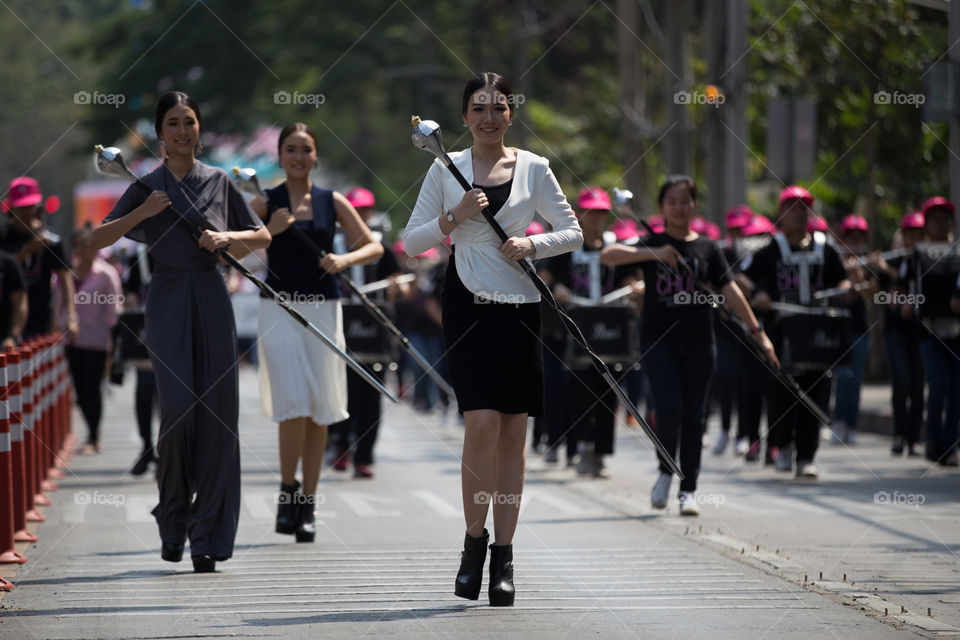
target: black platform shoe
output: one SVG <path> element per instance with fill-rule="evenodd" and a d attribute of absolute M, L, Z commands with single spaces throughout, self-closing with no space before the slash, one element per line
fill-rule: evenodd
<path fill-rule="evenodd" d="M 491 606 L 514 606 L 515 592 L 513 580 L 514 574 L 512 560 L 512 545 L 499 546 L 490 545 L 491 556 L 490 565 L 489 599 Z"/>
<path fill-rule="evenodd" d="M 162 544 L 161 555 L 162 559 L 169 562 L 181 562 L 184 550 L 184 544 L 180 543 L 179 544 L 163 542 Z"/>
<path fill-rule="evenodd" d="M 151 447 L 142 451 L 131 470 L 130 469 L 130 474 L 136 476 L 140 476 L 147 472 L 148 469 L 151 462 L 155 462 L 157 460 L 152 447 Z"/>
<path fill-rule="evenodd" d="M 286 485 L 281 483 L 280 492 L 278 498 L 278 508 L 275 529 L 276 533 L 287 534 L 295 534 L 298 524 L 298 515 L 299 505 L 297 501 L 301 495 L 299 491 L 300 483 L 295 481 L 293 485 Z"/>
<path fill-rule="evenodd" d="M 298 543 L 303 542 L 314 542 L 316 531 L 316 514 L 315 509 L 316 501 L 314 495 L 306 495 L 299 492 L 296 493 L 298 510 L 298 525 L 296 529 L 296 540 Z"/>
<path fill-rule="evenodd" d="M 477 600 L 480 594 L 484 564 L 486 559 L 487 545 L 489 541 L 489 533 L 485 528 L 481 537 L 477 538 L 471 537 L 467 532 L 465 536 L 464 549 L 461 554 L 461 565 L 456 578 L 455 589 L 455 595 L 472 600 Z"/>
<path fill-rule="evenodd" d="M 192 559 L 195 573 L 204 573 L 215 572 L 216 562 L 215 558 L 210 555 L 193 555 Z"/>

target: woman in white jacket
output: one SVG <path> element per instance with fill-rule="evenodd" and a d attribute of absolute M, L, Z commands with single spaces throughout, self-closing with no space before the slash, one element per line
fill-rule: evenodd
<path fill-rule="evenodd" d="M 450 237 L 454 252 L 449 261 L 442 298 L 443 330 L 452 381 L 466 426 L 461 471 L 462 495 L 467 532 L 454 594 L 469 599 L 478 600 L 489 535 L 484 527 L 489 505 L 493 506 L 495 544 L 491 545 L 489 597 L 491 605 L 513 605 L 512 540 L 517 524 L 523 488 L 527 416 L 542 416 L 544 401 L 539 293 L 516 262 L 530 258 L 540 259 L 580 248 L 583 237 L 574 214 L 545 159 L 522 149 L 504 146 L 504 137 L 514 117 L 516 100 L 507 82 L 496 73 L 481 73 L 468 80 L 463 94 L 462 118 L 473 137 L 473 147 L 449 156 L 475 188 L 467 193 L 437 160 L 430 168 L 403 236 L 406 253 L 416 256 Z M 525 237 L 525 230 L 537 212 L 551 224 L 554 231 Z M 487 206 L 510 238 L 502 244 L 480 213 Z"/>

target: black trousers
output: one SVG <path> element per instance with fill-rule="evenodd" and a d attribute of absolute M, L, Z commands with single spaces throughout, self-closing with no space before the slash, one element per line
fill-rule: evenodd
<path fill-rule="evenodd" d="M 156 396 L 156 381 L 152 369 L 137 368 L 137 379 L 135 393 L 135 407 L 139 433 L 143 443 L 143 450 L 148 450 L 153 448 L 152 427 L 153 410 Z"/>
<path fill-rule="evenodd" d="M 764 364 L 758 357 L 739 344 L 740 351 L 739 362 L 741 368 L 738 389 L 737 411 L 738 415 L 738 437 L 746 437 L 751 443 L 760 441 L 760 425 L 763 412 L 764 398 L 771 379 L 771 375 Z"/>
<path fill-rule="evenodd" d="M 88 428 L 88 444 L 99 444 L 99 430 L 102 413 L 102 392 L 101 387 L 104 377 L 107 352 L 97 350 L 67 347 L 66 353 L 73 383 L 76 391 L 77 403 L 83 415 Z"/>
<path fill-rule="evenodd" d="M 821 424 L 801 402 L 778 380 L 770 376 L 768 391 L 768 446 L 783 447 L 796 444 L 796 461 L 813 461 L 819 445 Z M 830 376 L 820 371 L 815 371 L 793 376 L 798 385 L 825 413 L 829 413 L 829 404 L 832 382 Z"/>
<path fill-rule="evenodd" d="M 381 405 L 380 392 L 371 386 L 352 370 L 347 368 L 348 408 L 350 418 L 330 426 L 333 441 L 339 446 L 349 449 L 352 437 L 355 441 L 355 450 L 353 456 L 355 465 L 373 465 L 373 449 L 377 438 L 381 417 Z M 370 369 L 381 383 L 384 381 L 384 370 L 375 373 Z"/>
<path fill-rule="evenodd" d="M 572 427 L 568 437 L 568 443 L 572 434 L 575 441 L 594 444 L 594 452 L 600 455 L 611 455 L 614 451 L 615 414 L 617 403 L 617 397 L 600 375 L 593 369 L 571 371 L 568 382 L 569 400 L 568 424 Z"/>
<path fill-rule="evenodd" d="M 656 420 L 655 433 L 669 453 L 679 451 L 679 465 L 685 477 L 680 484 L 680 491 L 696 491 L 701 457 L 702 441 L 710 381 L 715 368 L 716 350 L 714 343 L 674 342 L 663 340 L 648 349 L 644 363 L 651 385 L 656 405 Z M 658 454 L 661 473 L 672 473 L 663 459 Z"/>

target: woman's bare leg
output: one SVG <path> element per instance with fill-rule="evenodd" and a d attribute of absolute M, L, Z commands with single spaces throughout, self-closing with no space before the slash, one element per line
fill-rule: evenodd
<path fill-rule="evenodd" d="M 496 482 L 495 489 L 496 499 L 493 505 L 493 511 L 495 544 L 499 546 L 511 545 L 517 526 L 523 491 L 525 472 L 525 449 L 527 433 L 527 413 L 522 414 L 500 414 L 500 428 L 496 446 Z"/>
<path fill-rule="evenodd" d="M 495 488 L 497 440 L 500 429 L 500 414 L 492 410 L 474 410 L 464 412 L 465 430 L 461 468 L 462 499 L 467 533 L 473 538 L 482 537 L 490 500 Z"/>

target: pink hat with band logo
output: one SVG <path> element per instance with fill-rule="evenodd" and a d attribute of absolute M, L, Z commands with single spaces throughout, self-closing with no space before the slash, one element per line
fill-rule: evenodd
<path fill-rule="evenodd" d="M 828 231 L 828 225 L 826 220 L 822 217 L 814 214 L 810 216 L 810 218 L 807 223 L 807 231 L 812 232 L 817 231 L 824 232 Z"/>
<path fill-rule="evenodd" d="M 955 207 L 952 202 L 940 196 L 934 196 L 925 201 L 921 208 L 921 211 L 924 216 L 932 209 L 937 208 L 943 208 L 949 211 L 951 215 L 955 215 Z"/>
<path fill-rule="evenodd" d="M 598 187 L 591 187 L 582 190 L 579 195 L 577 202 L 578 209 L 583 210 L 611 210 L 611 205 L 608 194 L 603 190 Z"/>
<path fill-rule="evenodd" d="M 41 202 L 42 196 L 38 183 L 35 179 L 27 177 L 19 177 L 12 180 L 9 186 L 7 202 L 10 207 L 22 207 L 33 206 Z"/>
<path fill-rule="evenodd" d="M 636 223 L 632 220 L 627 218 L 620 218 L 612 225 L 611 229 L 619 242 L 631 239 L 639 235 Z"/>
<path fill-rule="evenodd" d="M 748 227 L 751 223 L 754 215 L 751 209 L 746 205 L 738 205 L 728 210 L 725 214 L 725 224 L 728 229 Z"/>
<path fill-rule="evenodd" d="M 912 229 L 922 229 L 924 226 L 924 215 L 919 211 L 912 211 L 905 214 L 900 226 L 901 230 Z"/>
<path fill-rule="evenodd" d="M 354 208 L 372 207 L 375 206 L 375 198 L 373 192 L 361 187 L 356 187 L 349 190 L 345 195 L 346 198 Z"/>
<path fill-rule="evenodd" d="M 785 188 L 780 192 L 779 201 L 781 205 L 786 201 L 792 199 L 799 199 L 805 202 L 808 206 L 812 206 L 814 202 L 814 198 L 809 191 L 802 187 L 797 185 L 792 185 Z"/>
<path fill-rule="evenodd" d="M 844 217 L 841 223 L 841 232 L 845 233 L 850 231 L 857 230 L 866 232 L 869 231 L 869 226 L 867 220 L 862 216 L 855 214 L 851 214 L 845 217 Z"/>

